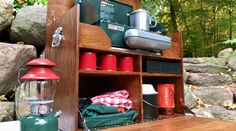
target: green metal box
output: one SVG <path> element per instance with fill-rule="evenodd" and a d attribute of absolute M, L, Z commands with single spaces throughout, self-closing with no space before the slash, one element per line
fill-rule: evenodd
<path fill-rule="evenodd" d="M 100 20 L 104 20 L 112 22 L 114 22 L 125 25 L 129 25 L 129 19 L 127 15 L 127 14 L 132 12 L 133 10 L 134 9 L 130 6 L 126 4 L 121 3 L 111 0 L 81 0 L 80 5 L 81 10 L 80 15 L 80 21 L 85 23 L 92 24 L 96 24 L 100 22 Z"/>
<path fill-rule="evenodd" d="M 119 24 L 113 22 L 101 21 L 100 25 L 101 27 L 107 34 L 110 38 L 112 42 L 112 46 L 114 47 L 125 48 L 129 48 L 126 44 L 124 40 L 124 35 L 127 30 L 131 29 L 131 27 Z"/>

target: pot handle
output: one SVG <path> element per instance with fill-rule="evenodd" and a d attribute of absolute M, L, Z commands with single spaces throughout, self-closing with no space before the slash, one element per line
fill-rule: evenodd
<path fill-rule="evenodd" d="M 156 17 L 152 16 L 150 18 L 150 27 L 153 28 L 157 26 L 157 22 Z M 154 24 L 153 26 L 151 22 L 152 22 L 153 19 L 155 23 Z"/>

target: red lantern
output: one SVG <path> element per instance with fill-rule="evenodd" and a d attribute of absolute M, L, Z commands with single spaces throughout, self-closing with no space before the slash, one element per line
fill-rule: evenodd
<path fill-rule="evenodd" d="M 56 75 L 52 69 L 52 68 L 56 66 L 56 64 L 47 59 L 42 58 L 38 58 L 31 61 L 26 64 L 27 66 L 31 66 L 31 68 L 22 78 L 21 76 L 21 80 L 25 81 L 24 86 L 24 90 L 23 90 L 27 96 L 26 100 L 31 106 L 31 113 L 34 114 L 46 114 L 50 112 L 51 106 L 54 101 L 54 98 L 56 89 L 56 85 L 58 81 L 60 78 Z"/>

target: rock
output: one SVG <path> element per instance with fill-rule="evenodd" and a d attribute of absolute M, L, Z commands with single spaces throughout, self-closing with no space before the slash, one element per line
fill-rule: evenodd
<path fill-rule="evenodd" d="M 195 109 L 191 110 L 198 116 L 210 118 L 214 118 L 224 120 L 231 120 L 236 121 L 236 111 L 228 110 L 221 106 L 215 105 L 211 106 L 210 106 L 206 108 Z"/>
<path fill-rule="evenodd" d="M 187 84 L 190 84 L 200 86 L 214 86 L 225 85 L 229 85 L 233 84 L 233 81 L 229 75 L 223 74 L 217 74 L 201 73 L 188 73 Z"/>
<path fill-rule="evenodd" d="M 186 63 L 199 64 L 200 64 L 196 58 L 183 58 L 183 62 Z"/>
<path fill-rule="evenodd" d="M 216 74 L 223 73 L 227 73 L 229 72 L 227 67 L 226 66 L 222 66 L 209 64 L 186 64 L 185 62 L 184 67 L 184 68 L 187 72 L 200 73 L 207 73 Z"/>
<path fill-rule="evenodd" d="M 226 102 L 232 103 L 233 99 L 231 98 L 233 98 L 233 94 L 230 88 L 225 88 L 221 86 L 210 86 L 206 87 L 199 87 L 191 92 L 195 94 L 197 98 L 198 98 L 206 104 L 209 105 L 222 105 Z"/>
<path fill-rule="evenodd" d="M 230 55 L 233 51 L 233 49 L 231 48 L 227 48 L 223 50 L 218 53 L 217 57 L 219 58 L 228 59 Z"/>
<path fill-rule="evenodd" d="M 234 71 L 236 71 L 236 58 L 229 58 L 228 63 L 228 67 Z"/>
<path fill-rule="evenodd" d="M 11 25 L 13 18 L 14 18 L 13 13 L 13 0 L 0 0 L 0 34 Z"/>
<path fill-rule="evenodd" d="M 184 63 L 197 64 L 207 64 L 216 65 L 225 66 L 227 64 L 227 60 L 226 60 L 222 58 L 208 57 L 199 57 L 197 58 L 184 58 L 183 61 Z"/>
<path fill-rule="evenodd" d="M 196 58 L 199 63 L 203 64 L 207 64 L 216 65 L 225 66 L 227 64 L 227 60 L 221 58 L 209 57 L 198 57 L 200 58 Z"/>
<path fill-rule="evenodd" d="M 0 101 L 0 122 L 8 121 L 12 121 L 14 118 L 14 103 L 12 102 L 4 102 Z"/>
<path fill-rule="evenodd" d="M 3 95 L 8 93 L 12 91 L 15 87 L 17 79 L 18 71 L 19 69 L 23 68 L 28 61 L 33 59 L 36 58 L 36 49 L 31 45 L 24 45 L 14 44 L 0 43 L 0 95 Z"/>
<path fill-rule="evenodd" d="M 184 81 L 184 83 L 186 83 L 188 75 L 188 74 L 185 69 L 183 69 Z"/>
<path fill-rule="evenodd" d="M 230 56 L 228 60 L 228 67 L 235 71 L 236 71 L 236 50 L 234 51 L 230 54 Z"/>
<path fill-rule="evenodd" d="M 197 101 L 197 96 L 193 93 L 189 87 L 189 85 L 185 84 L 184 87 L 185 101 L 186 106 L 190 108 L 194 107 L 195 105 L 196 107 Z"/>
<path fill-rule="evenodd" d="M 11 29 L 10 31 L 11 39 L 13 42 L 17 42 L 22 41 L 26 44 L 34 45 L 38 47 L 43 47 L 45 43 L 45 35 L 46 21 L 47 9 L 46 7 L 36 6 L 29 6 L 19 10 L 19 11 L 16 16 L 16 17 L 12 23 Z"/>
<path fill-rule="evenodd" d="M 207 110 L 209 109 L 202 108 L 199 108 L 191 110 L 194 112 L 197 117 L 201 117 L 210 118 L 215 118 L 211 112 L 212 111 Z"/>

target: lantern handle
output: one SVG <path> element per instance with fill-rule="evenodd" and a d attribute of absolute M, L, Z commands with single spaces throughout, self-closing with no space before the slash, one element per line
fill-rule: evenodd
<path fill-rule="evenodd" d="M 19 69 L 17 77 L 17 80 L 18 84 L 22 84 L 21 83 L 20 79 L 22 71 L 24 71 L 28 69 L 29 68 L 21 68 L 23 69 Z"/>
<path fill-rule="evenodd" d="M 19 105 L 20 91 L 22 89 L 18 89 L 18 94 L 16 100 L 17 100 L 15 106 L 16 110 L 16 114 L 21 118 L 22 116 L 19 112 L 18 108 L 19 110 Z M 20 87 L 18 88 L 22 88 L 21 87 L 22 82 L 20 80 L 21 74 L 22 72 L 27 70 L 27 68 L 21 68 L 23 69 L 19 69 L 17 77 L 17 81 Z M 16 84 L 16 88 L 17 90 L 17 86 Z"/>

